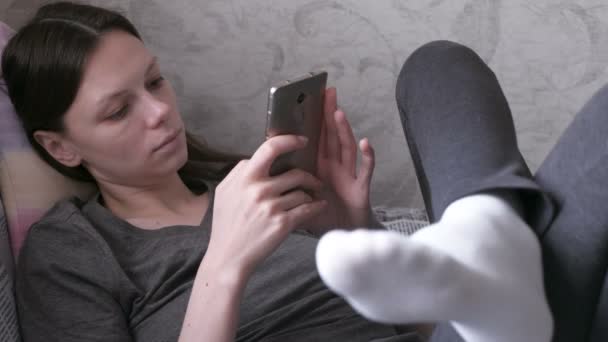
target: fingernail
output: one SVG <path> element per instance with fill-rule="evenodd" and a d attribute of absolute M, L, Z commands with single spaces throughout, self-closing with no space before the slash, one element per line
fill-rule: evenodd
<path fill-rule="evenodd" d="M 308 142 L 308 138 L 305 136 L 298 136 L 299 141 L 303 143 L 307 143 Z"/>

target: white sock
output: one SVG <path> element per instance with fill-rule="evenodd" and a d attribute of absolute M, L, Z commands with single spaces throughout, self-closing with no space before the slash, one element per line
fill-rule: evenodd
<path fill-rule="evenodd" d="M 398 324 L 407 323 L 449 321 L 467 342 L 542 342 L 551 340 L 553 321 L 546 300 L 543 283 L 541 256 L 538 240 L 529 227 L 504 200 L 490 194 L 476 194 L 455 201 L 446 209 L 440 221 L 417 232 L 409 237 L 390 231 L 355 230 L 350 232 L 337 230 L 329 232 L 321 238 L 316 251 L 317 268 L 322 279 L 329 288 L 346 299 L 363 316 L 375 321 Z"/>

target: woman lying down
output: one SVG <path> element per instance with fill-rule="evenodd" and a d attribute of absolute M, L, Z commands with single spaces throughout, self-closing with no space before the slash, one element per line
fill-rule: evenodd
<path fill-rule="evenodd" d="M 428 43 L 409 56 L 399 76 L 396 91 L 397 106 L 432 225 L 408 237 L 384 229 L 373 217 L 370 204 L 370 182 L 374 166 L 374 151 L 368 139 L 356 141 L 344 112 L 337 108 L 336 89 L 326 89 L 322 134 L 316 175 L 297 169 L 269 177 L 270 164 L 281 154 L 305 147 L 306 138 L 285 134 L 268 139 L 248 158 L 217 152 L 188 135 L 176 104 L 176 95 L 134 26 L 120 14 L 98 7 L 61 2 L 41 7 L 34 18 L 13 36 L 2 55 L 2 68 L 11 99 L 33 146 L 48 164 L 69 177 L 95 183 L 100 191 L 88 201 L 73 199 L 60 202 L 32 227 L 19 258 L 17 288 L 19 311 L 25 341 L 422 341 L 424 333 L 415 323 L 437 323 L 430 341 L 549 341 L 553 333 L 553 320 L 545 293 L 538 235 L 551 225 L 557 209 L 542 186 L 543 169 L 533 178 L 518 149 L 510 111 L 495 76 L 474 52 L 464 46 L 444 41 Z"/>

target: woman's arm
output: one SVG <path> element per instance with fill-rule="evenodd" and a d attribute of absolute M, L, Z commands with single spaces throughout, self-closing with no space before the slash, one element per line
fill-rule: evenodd
<path fill-rule="evenodd" d="M 241 299 L 247 281 L 255 266 L 275 250 L 296 226 L 321 212 L 325 205 L 324 201 L 314 201 L 306 192 L 295 188 L 319 191 L 321 182 L 312 175 L 300 170 L 292 170 L 274 177 L 268 176 L 272 162 L 277 156 L 305 146 L 306 141 L 295 136 L 282 135 L 270 138 L 259 147 L 250 160 L 244 160 L 237 164 L 217 187 L 214 195 L 213 220 L 208 248 L 196 275 L 180 337 L 179 342 L 201 341 L 228 342 L 234 340 L 236 330 Z"/>
<path fill-rule="evenodd" d="M 179 342 L 210 341 L 229 342 L 234 340 L 238 319 L 240 302 L 248 278 L 244 271 L 237 268 L 232 269 L 225 267 L 205 256 L 198 270 L 192 290 L 180 336 Z"/>

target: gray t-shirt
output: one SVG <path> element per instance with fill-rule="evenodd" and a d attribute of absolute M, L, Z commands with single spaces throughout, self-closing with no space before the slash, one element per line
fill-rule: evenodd
<path fill-rule="evenodd" d="M 121 341 L 177 341 L 198 267 L 205 253 L 209 241 L 212 219 L 213 189 L 210 185 L 210 206 L 200 226 L 171 226 L 156 230 L 142 230 L 115 216 L 99 202 L 99 195 L 84 203 L 75 198 L 57 204 L 31 229 L 19 258 L 17 281 L 18 308 L 25 342 Z M 316 272 L 314 253 L 318 239 L 303 233 L 292 233 L 271 256 L 258 266 L 248 283 L 241 305 L 237 341 L 392 341 L 420 341 L 415 334 L 398 334 L 392 326 L 378 324 L 366 320 L 354 312 L 347 303 L 326 288 Z"/>

